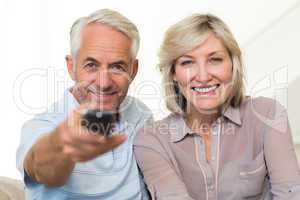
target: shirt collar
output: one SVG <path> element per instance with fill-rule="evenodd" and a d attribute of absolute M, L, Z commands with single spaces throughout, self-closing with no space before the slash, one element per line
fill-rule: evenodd
<path fill-rule="evenodd" d="M 71 88 L 68 88 L 64 93 L 63 98 L 64 98 L 63 100 L 64 104 L 62 104 L 66 106 L 66 114 L 69 114 L 71 111 L 80 106 L 80 104 L 79 103 L 71 92 Z"/>
<path fill-rule="evenodd" d="M 171 142 L 178 142 L 185 138 L 186 136 L 190 134 L 194 134 L 190 128 L 187 125 L 184 120 L 182 116 L 178 114 L 172 114 L 169 124 L 170 125 L 169 129 L 170 137 Z M 223 112 L 223 116 L 225 117 L 234 123 L 240 126 L 242 125 L 242 122 L 240 112 L 240 108 L 235 108 L 231 106 L 230 106 Z"/>
<path fill-rule="evenodd" d="M 171 126 L 167 128 L 169 128 L 170 138 L 171 142 L 178 142 L 182 140 L 184 138 L 189 134 L 193 134 L 193 133 L 189 127 L 186 124 L 182 116 L 178 114 L 173 114 L 170 119 L 170 123 L 168 124 Z"/>
<path fill-rule="evenodd" d="M 240 126 L 242 125 L 242 122 L 240 112 L 240 107 L 235 108 L 231 106 L 230 106 L 224 111 L 223 116 L 225 117 L 234 123 Z"/>

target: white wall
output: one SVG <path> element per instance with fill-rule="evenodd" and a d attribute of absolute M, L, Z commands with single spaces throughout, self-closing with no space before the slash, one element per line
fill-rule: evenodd
<path fill-rule="evenodd" d="M 268 96 L 276 99 L 288 109 L 288 113 L 295 142 L 300 144 L 300 118 L 299 116 L 300 108 L 299 104 L 300 100 L 299 86 L 300 88 L 300 61 L 299 63 L 300 53 L 299 49 L 300 47 L 300 28 L 299 24 L 300 16 L 300 1 L 299 1 L 281 14 L 279 17 L 271 21 L 259 32 L 244 43 L 243 48 L 245 55 L 245 62 L 247 67 L 248 77 L 248 93 L 252 96 Z"/>
<path fill-rule="evenodd" d="M 288 66 L 288 80 L 293 96 L 289 99 L 293 108 L 289 109 L 294 130 L 300 130 L 295 125 L 300 123 L 296 121 L 297 108 L 296 103 L 300 95 L 296 92 L 296 84 L 299 85 L 300 68 L 297 68 L 297 60 L 299 41 L 299 29 L 296 25 L 299 18 L 299 9 L 293 11 L 265 32 L 261 33 L 262 29 L 282 15 L 285 11 L 295 4 L 295 0 L 276 1 L 272 0 L 227 1 L 207 0 L 186 0 L 175 3 L 171 0 L 159 1 L 143 1 L 133 0 L 129 1 L 99 0 L 80 1 L 76 0 L 69 1 L 55 0 L 50 1 L 0 0 L 0 20 L 2 27 L 0 33 L 1 82 L 0 87 L 1 94 L 0 103 L 2 114 L 0 118 L 2 130 L 0 142 L 0 176 L 6 176 L 20 178 L 15 166 L 15 153 L 19 140 L 20 129 L 23 123 L 37 113 L 44 111 L 46 107 L 60 96 L 64 88 L 72 84 L 66 73 L 64 59 L 65 54 L 68 53 L 68 35 L 69 29 L 74 20 L 81 16 L 88 14 L 96 9 L 105 8 L 111 8 L 119 11 L 136 23 L 139 28 L 142 39 L 141 48 L 139 53 L 140 65 L 139 74 L 133 84 L 130 93 L 142 99 L 154 112 L 156 118 L 161 118 L 167 114 L 160 97 L 160 75 L 156 69 L 157 59 L 157 52 L 164 32 L 167 27 L 183 17 L 196 11 L 213 13 L 224 19 L 229 25 L 246 52 L 245 56 L 249 75 L 249 86 L 259 87 L 255 83 L 278 68 Z"/>

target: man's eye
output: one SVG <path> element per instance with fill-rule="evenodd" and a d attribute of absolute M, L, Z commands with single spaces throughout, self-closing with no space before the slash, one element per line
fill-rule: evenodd
<path fill-rule="evenodd" d="M 85 68 L 92 69 L 97 67 L 96 64 L 91 62 L 92 63 L 88 63 L 84 65 Z"/>
<path fill-rule="evenodd" d="M 125 67 L 119 64 L 116 64 L 111 66 L 111 70 L 114 72 L 120 72 L 118 73 L 125 72 L 126 72 L 125 68 L 123 68 Z"/>

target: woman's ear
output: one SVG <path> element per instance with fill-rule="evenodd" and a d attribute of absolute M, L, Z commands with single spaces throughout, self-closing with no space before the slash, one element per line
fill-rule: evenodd
<path fill-rule="evenodd" d="M 175 73 L 173 73 L 172 76 L 173 81 L 176 82 L 177 82 L 177 79 Z"/>
<path fill-rule="evenodd" d="M 66 55 L 65 59 L 66 61 L 68 72 L 70 76 L 73 81 L 76 81 L 75 66 L 72 58 L 71 55 Z"/>
<path fill-rule="evenodd" d="M 177 82 L 176 74 L 175 67 L 175 63 L 173 63 L 170 69 L 171 77 L 172 75 L 172 80 L 175 82 Z"/>

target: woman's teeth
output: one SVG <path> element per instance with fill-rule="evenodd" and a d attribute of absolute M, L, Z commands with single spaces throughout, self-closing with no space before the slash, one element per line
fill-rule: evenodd
<path fill-rule="evenodd" d="M 192 90 L 198 92 L 205 93 L 210 92 L 216 89 L 219 85 L 213 85 L 215 86 L 203 87 L 193 87 Z"/>

